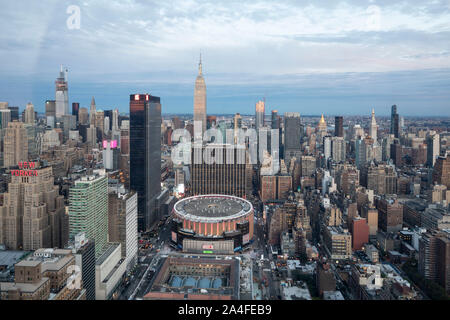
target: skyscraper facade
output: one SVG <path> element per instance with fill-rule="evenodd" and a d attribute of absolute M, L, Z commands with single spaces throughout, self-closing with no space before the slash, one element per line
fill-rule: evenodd
<path fill-rule="evenodd" d="M 16 166 L 19 162 L 28 160 L 28 142 L 27 131 L 22 122 L 13 121 L 9 123 L 4 138 L 4 167 Z"/>
<path fill-rule="evenodd" d="M 336 116 L 335 119 L 335 136 L 338 137 L 344 137 L 343 119 L 343 117 L 341 116 Z"/>
<path fill-rule="evenodd" d="M 390 133 L 394 135 L 395 138 L 399 138 L 400 134 L 400 117 L 398 113 L 397 112 L 397 106 L 395 105 L 393 105 L 391 109 L 391 124 Z"/>
<path fill-rule="evenodd" d="M 72 103 L 72 115 L 76 117 L 76 121 L 78 122 L 79 120 L 79 116 L 80 104 L 76 102 Z"/>
<path fill-rule="evenodd" d="M 24 122 L 28 124 L 34 124 L 35 120 L 35 115 L 34 106 L 32 103 L 28 103 L 26 106 L 25 113 L 25 117 Z"/>
<path fill-rule="evenodd" d="M 194 121 L 200 121 L 202 124 L 202 132 L 205 132 L 207 128 L 206 119 L 207 110 L 206 87 L 205 80 L 203 76 L 202 69 L 202 62 L 200 56 L 198 75 L 196 79 L 194 93 Z"/>
<path fill-rule="evenodd" d="M 432 168 L 435 164 L 436 160 L 440 154 L 440 138 L 439 134 L 435 134 L 429 136 L 426 141 L 427 143 L 427 165 Z"/>
<path fill-rule="evenodd" d="M 291 112 L 287 112 L 284 116 L 284 135 L 285 139 L 284 144 L 284 157 L 285 163 L 289 163 L 291 158 L 295 157 L 300 160 L 301 152 L 301 137 L 303 132 L 303 128 L 301 124 L 301 119 L 299 113 Z"/>
<path fill-rule="evenodd" d="M 37 169 L 30 175 L 12 175 L 11 180 L 8 186 L 8 192 L 4 194 L 4 200 L 2 206 L 0 206 L 0 225 L 5 227 L 0 229 L 0 243 L 4 243 L 9 250 L 36 250 L 43 247 L 62 248 L 67 245 L 68 237 L 67 219 L 65 218 L 64 203 L 64 197 L 59 195 L 59 188 L 53 184 L 53 180 L 52 167 L 37 168 L 38 163 L 33 163 L 32 167 Z M 26 171 L 30 173 L 31 169 Z"/>
<path fill-rule="evenodd" d="M 376 144 L 378 136 L 377 135 L 378 127 L 376 121 L 374 109 L 373 108 L 372 113 L 371 122 L 369 130 L 369 136 L 373 139 Z"/>
<path fill-rule="evenodd" d="M 335 162 L 344 162 L 346 159 L 346 146 L 345 141 L 343 137 L 337 136 L 339 137 L 333 137 L 331 140 L 332 157 Z"/>
<path fill-rule="evenodd" d="M 80 178 L 70 190 L 69 195 L 69 229 L 71 238 L 80 233 L 84 232 L 87 238 L 95 240 L 95 251 L 97 259 L 100 256 L 108 241 L 108 179 L 104 170 L 94 170 L 94 173 Z"/>
<path fill-rule="evenodd" d="M 64 115 L 69 115 L 68 89 L 67 74 L 68 70 L 63 71 L 63 66 L 61 66 L 60 72 L 58 77 L 55 82 L 55 93 L 56 113 L 56 117 L 61 117 Z"/>
<path fill-rule="evenodd" d="M 251 185 L 252 173 L 248 158 L 248 152 L 242 149 L 232 148 L 225 144 L 212 144 L 192 149 L 190 171 L 191 175 L 190 184 L 190 195 L 220 194 L 232 195 L 240 197 L 244 197 L 251 192 Z M 212 159 L 211 150 L 214 150 L 214 154 L 215 160 Z"/>
<path fill-rule="evenodd" d="M 259 101 L 256 103 L 255 110 L 255 126 L 257 131 L 264 126 L 265 107 L 265 102 L 263 101 Z"/>
<path fill-rule="evenodd" d="M 156 198 L 161 191 L 161 185 L 160 183 L 161 175 L 161 109 L 160 98 L 146 94 L 135 94 L 130 96 L 130 188 L 138 193 L 138 227 L 139 231 L 143 231 L 148 230 L 153 222 L 157 220 L 156 213 L 155 203 Z"/>
<path fill-rule="evenodd" d="M 92 97 L 90 108 L 89 118 L 90 120 L 90 125 L 93 127 L 95 127 L 96 121 L 96 106 L 95 99 L 96 98 Z"/>

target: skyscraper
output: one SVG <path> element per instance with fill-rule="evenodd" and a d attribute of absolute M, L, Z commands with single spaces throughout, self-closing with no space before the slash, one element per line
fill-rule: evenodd
<path fill-rule="evenodd" d="M 371 122 L 369 130 L 369 136 L 373 139 L 376 144 L 377 140 L 377 135 L 378 127 L 376 121 L 374 109 L 372 111 L 372 115 Z"/>
<path fill-rule="evenodd" d="M 4 201 L 2 206 L 0 206 L 0 225 L 5 227 L 0 229 L 0 242 L 6 244 L 7 248 L 13 250 L 34 250 L 44 247 L 57 247 L 62 248 L 67 244 L 68 236 L 67 220 L 65 218 L 64 203 L 64 199 L 58 192 L 59 188 L 54 185 L 54 180 L 52 171 L 52 167 L 47 167 L 30 170 L 22 170 L 22 172 L 26 171 L 28 175 L 13 174 L 8 187 L 8 192 L 4 194 Z M 37 166 L 37 163 L 27 163 L 27 168 Z"/>
<path fill-rule="evenodd" d="M 24 122 L 28 124 L 34 124 L 35 120 L 35 116 L 34 105 L 31 103 L 27 103 L 25 111 L 25 117 Z"/>
<path fill-rule="evenodd" d="M 280 127 L 280 119 L 278 115 L 278 111 L 276 110 L 272 110 L 271 119 L 271 128 L 274 129 L 279 129 Z"/>
<path fill-rule="evenodd" d="M 446 154 L 444 155 L 446 156 L 439 156 L 436 160 L 436 161 L 433 172 L 432 179 L 433 183 L 435 183 L 447 186 L 448 189 L 450 189 L 450 155 Z M 447 203 L 450 200 L 450 199 L 447 199 Z"/>
<path fill-rule="evenodd" d="M 243 197 L 250 193 L 251 178 L 252 178 L 251 164 L 248 160 L 248 153 L 245 149 L 231 148 L 225 144 L 209 144 L 205 146 L 194 147 L 191 152 L 190 181 L 190 195 L 220 194 L 231 195 Z M 212 159 L 211 150 L 214 149 L 215 159 Z"/>
<path fill-rule="evenodd" d="M 259 101 L 256 103 L 255 110 L 255 126 L 257 131 L 264 126 L 265 107 L 265 102 L 263 101 Z"/>
<path fill-rule="evenodd" d="M 79 118 L 79 114 L 80 104 L 76 102 L 75 102 L 73 103 L 72 104 L 72 115 L 76 117 L 76 120 L 78 124 Z"/>
<path fill-rule="evenodd" d="M 8 127 L 8 123 L 11 122 L 11 111 L 7 109 L 0 109 L 0 129 L 5 129 Z"/>
<path fill-rule="evenodd" d="M 344 137 L 343 119 L 343 117 L 341 116 L 336 116 L 335 119 L 335 136 L 338 137 Z"/>
<path fill-rule="evenodd" d="M 440 154 L 440 138 L 439 134 L 435 134 L 427 137 L 426 144 L 427 142 L 427 165 L 432 168 L 435 164 L 437 158 Z"/>
<path fill-rule="evenodd" d="M 70 188 L 69 197 L 69 229 L 71 238 L 80 233 L 85 231 L 86 237 L 95 241 L 95 251 L 97 259 L 101 255 L 102 251 L 106 245 L 108 240 L 108 179 L 104 170 L 94 170 L 94 174 L 85 176 L 76 181 L 74 186 Z"/>
<path fill-rule="evenodd" d="M 68 89 L 67 74 L 68 70 L 63 71 L 63 66 L 61 65 L 59 76 L 55 82 L 55 90 L 56 112 L 56 117 L 61 117 L 64 115 L 69 115 Z"/>
<path fill-rule="evenodd" d="M 15 122 L 9 122 L 6 131 L 4 138 L 4 166 L 7 167 L 16 166 L 19 162 L 28 160 L 28 142 L 27 131 L 22 122 L 13 121 Z"/>
<path fill-rule="evenodd" d="M 194 121 L 202 121 L 202 132 L 205 132 L 207 127 L 206 124 L 207 105 L 206 94 L 206 86 L 202 71 L 202 61 L 200 56 L 199 68 L 199 72 L 195 82 L 194 97 Z"/>
<path fill-rule="evenodd" d="M 301 137 L 303 132 L 303 128 L 301 124 L 301 119 L 299 113 L 291 112 L 287 112 L 284 116 L 284 157 L 285 163 L 289 163 L 291 158 L 295 157 L 300 160 L 301 152 Z"/>
<path fill-rule="evenodd" d="M 345 141 L 343 137 L 332 137 L 331 141 L 332 157 L 335 162 L 344 162 L 346 159 L 346 148 Z"/>
<path fill-rule="evenodd" d="M 397 106 L 395 105 L 393 105 L 391 109 L 391 126 L 390 133 L 394 135 L 395 138 L 399 138 L 400 134 L 400 118 L 398 113 L 397 112 Z"/>
<path fill-rule="evenodd" d="M 96 106 L 94 97 L 92 97 L 90 108 L 90 115 L 89 113 L 90 119 L 90 125 L 93 127 L 95 127 L 96 121 L 95 123 L 96 117 Z"/>
<path fill-rule="evenodd" d="M 161 174 L 161 109 L 160 98 L 146 94 L 134 94 L 130 96 L 130 188 L 138 193 L 138 227 L 140 231 L 148 230 L 153 222 L 157 219 L 156 215 L 155 200 L 161 190 L 160 178 Z"/>
<path fill-rule="evenodd" d="M 109 239 L 110 242 L 121 242 L 122 257 L 126 260 L 127 269 L 129 270 L 133 268 L 137 262 L 138 250 L 138 237 L 137 214 L 137 194 L 133 191 L 129 192 L 124 188 L 120 188 L 116 189 L 112 188 L 109 191 L 108 207 L 109 207 L 108 227 Z"/>

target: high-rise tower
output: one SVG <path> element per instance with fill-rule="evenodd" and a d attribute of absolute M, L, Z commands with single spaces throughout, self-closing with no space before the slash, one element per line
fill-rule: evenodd
<path fill-rule="evenodd" d="M 55 89 L 56 111 L 56 117 L 61 117 L 64 115 L 69 115 L 68 89 L 67 74 L 68 70 L 63 71 L 63 66 L 61 65 L 59 76 L 55 82 Z"/>
<path fill-rule="evenodd" d="M 255 126 L 257 131 L 264 126 L 265 108 L 265 102 L 263 101 L 259 101 L 256 103 L 255 110 Z"/>
<path fill-rule="evenodd" d="M 377 133 L 378 127 L 376 121 L 374 109 L 372 111 L 372 115 L 371 122 L 369 130 L 369 135 L 376 143 L 377 139 Z"/>
<path fill-rule="evenodd" d="M 94 97 L 92 97 L 90 109 L 90 125 L 94 127 L 95 126 L 96 110 L 96 106 Z"/>
<path fill-rule="evenodd" d="M 397 112 L 397 106 L 395 105 L 393 105 L 391 109 L 391 126 L 390 133 L 394 135 L 396 139 L 400 137 L 400 118 L 398 113 Z"/>
<path fill-rule="evenodd" d="M 96 259 L 100 256 L 108 241 L 108 179 L 105 170 L 94 170 L 93 174 L 84 176 L 75 181 L 74 186 L 70 188 L 69 195 L 69 229 L 70 239 L 81 232 L 85 232 L 87 237 L 95 241 L 95 249 Z"/>
<path fill-rule="evenodd" d="M 161 191 L 161 120 L 161 109 L 160 98 L 146 94 L 136 94 L 130 96 L 130 129 L 129 133 L 130 153 L 130 188 L 138 192 L 138 227 L 139 231 L 147 231 L 150 227 L 157 219 L 156 200 Z"/>
<path fill-rule="evenodd" d="M 199 72 L 195 82 L 194 97 L 194 121 L 202 121 L 202 128 L 203 134 L 206 130 L 206 86 L 202 71 L 202 61 L 200 56 L 199 68 Z"/>
<path fill-rule="evenodd" d="M 343 121 L 343 117 L 341 116 L 336 116 L 335 119 L 335 136 L 338 137 L 344 137 Z"/>

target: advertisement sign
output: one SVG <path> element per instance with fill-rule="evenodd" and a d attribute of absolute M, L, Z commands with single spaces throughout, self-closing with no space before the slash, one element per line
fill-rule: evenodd
<path fill-rule="evenodd" d="M 172 233 L 171 238 L 173 242 L 177 242 L 177 236 L 176 232 L 171 231 L 173 232 Z"/>

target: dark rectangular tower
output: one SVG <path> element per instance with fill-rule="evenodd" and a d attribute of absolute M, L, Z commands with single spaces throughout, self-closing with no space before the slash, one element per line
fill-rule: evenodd
<path fill-rule="evenodd" d="M 338 137 L 344 137 L 343 121 L 343 117 L 341 116 L 336 116 L 335 119 L 335 136 Z"/>
<path fill-rule="evenodd" d="M 161 109 L 160 98 L 146 94 L 132 94 L 130 98 L 130 188 L 138 192 L 138 227 L 139 231 L 147 231 L 157 218 L 156 215 L 155 201 L 161 190 L 160 178 L 161 174 Z"/>
<path fill-rule="evenodd" d="M 72 115 L 76 117 L 76 120 L 78 124 L 79 118 L 79 112 L 80 104 L 76 102 L 75 102 L 73 103 L 72 104 Z"/>

